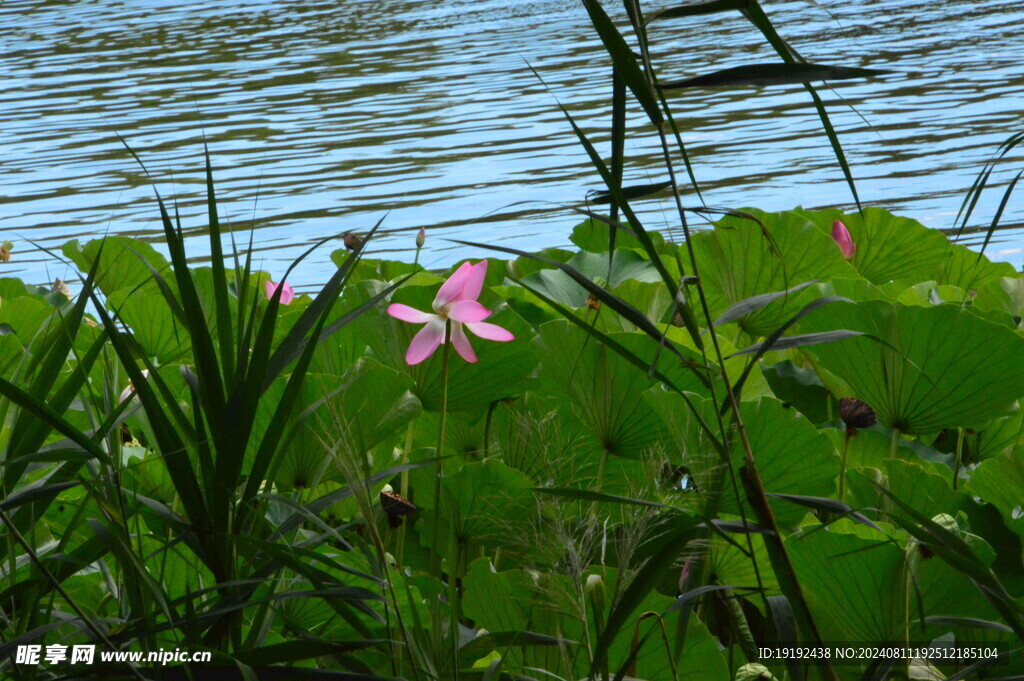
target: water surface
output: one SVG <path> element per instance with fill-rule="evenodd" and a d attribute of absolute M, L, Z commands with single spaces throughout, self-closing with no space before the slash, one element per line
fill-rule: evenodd
<path fill-rule="evenodd" d="M 176 197 L 196 260 L 206 255 L 201 141 L 204 130 L 213 155 L 223 213 L 245 243 L 252 228 L 261 267 L 277 274 L 313 241 L 349 230 L 366 230 L 387 213 L 377 253 L 407 258 L 420 225 L 430 230 L 424 262 L 434 266 L 484 252 L 455 246 L 445 239 L 468 239 L 532 249 L 565 244 L 576 218 L 569 209 L 601 184 L 555 103 L 562 101 L 604 150 L 609 122 L 609 63 L 578 0 L 389 0 L 216 2 L 212 0 L 59 2 L 50 0 L 4 0 L 0 13 L 0 238 L 14 240 L 16 251 L 0 273 L 42 283 L 67 274 L 65 266 L 38 248 L 115 232 L 160 241 L 153 191 L 114 134 L 119 132 L 140 153 L 165 197 Z M 764 2 L 781 33 L 812 61 L 892 70 L 873 82 L 842 82 L 822 92 L 851 162 L 862 199 L 943 229 L 951 227 L 965 191 L 999 143 L 1024 126 L 1024 7 L 1015 0 L 822 0 L 818 2 Z M 673 100 L 707 202 L 719 206 L 850 208 L 852 198 L 805 91 L 799 86 L 689 91 Z M 655 24 L 650 34 L 663 79 L 685 77 L 746 63 L 777 60 L 755 30 L 734 13 Z M 629 182 L 662 180 L 657 140 L 638 107 L 632 106 Z M 1010 228 L 999 233 L 987 253 L 1018 265 L 1024 260 L 1024 233 Z M 292 280 L 310 287 L 327 278 L 334 241 L 310 260 Z M 641 214 L 649 228 L 673 228 L 673 205 L 664 197 L 643 201 Z M 1004 166 L 972 226 L 987 225 L 1015 166 Z M 1009 226 L 1021 221 L 1020 201 L 1012 200 L 1003 219 Z M 527 61 L 543 75 L 549 91 L 526 68 Z M 648 12 L 679 2 L 646 2 Z"/>

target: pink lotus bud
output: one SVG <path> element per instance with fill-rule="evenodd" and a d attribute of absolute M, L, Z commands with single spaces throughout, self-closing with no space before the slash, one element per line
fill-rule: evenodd
<path fill-rule="evenodd" d="M 272 298 L 278 288 L 282 288 L 280 299 L 280 305 L 287 305 L 291 303 L 295 296 L 294 289 L 286 282 L 276 283 L 269 280 L 265 282 L 265 294 L 268 300 Z"/>
<path fill-rule="evenodd" d="M 853 258 L 856 250 L 856 246 L 853 241 L 847 228 L 843 222 L 835 219 L 831 234 L 834 241 L 838 244 L 845 259 L 849 260 Z"/>
<path fill-rule="evenodd" d="M 421 227 L 418 232 L 415 241 L 417 249 L 422 248 L 425 242 L 426 234 L 425 227 Z"/>

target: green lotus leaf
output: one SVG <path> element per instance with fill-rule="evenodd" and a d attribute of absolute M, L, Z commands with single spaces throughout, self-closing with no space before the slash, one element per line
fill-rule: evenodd
<path fill-rule="evenodd" d="M 0 377 L 10 380 L 25 356 L 24 348 L 18 338 L 12 334 L 0 335 Z"/>
<path fill-rule="evenodd" d="M 147 357 L 157 359 L 160 364 L 187 361 L 187 354 L 191 348 L 188 332 L 175 317 L 162 295 L 141 291 L 133 293 L 126 289 L 119 289 L 108 296 L 108 305 L 119 313 L 121 321 L 130 328 L 136 340 Z"/>
<path fill-rule="evenodd" d="M 924 307 L 929 307 L 946 303 L 961 304 L 971 299 L 966 291 L 958 287 L 947 285 L 940 285 L 933 281 L 925 281 L 905 289 L 895 300 L 899 303 L 905 305 L 916 305 Z"/>
<path fill-rule="evenodd" d="M 530 490 L 534 483 L 523 474 L 495 459 L 466 463 L 454 474 L 447 475 L 442 479 L 440 511 L 444 529 L 441 533 L 442 548 L 449 545 L 449 529 L 458 545 L 501 546 L 514 552 L 516 547 L 510 545 L 510 538 L 523 539 L 521 532 L 535 511 L 535 503 Z M 417 485 L 415 502 L 436 512 L 432 486 L 429 482 L 431 476 L 422 475 L 416 476 Z M 432 541 L 434 520 L 428 519 L 416 525 L 422 541 Z"/>
<path fill-rule="evenodd" d="M 983 462 L 972 474 L 968 486 L 972 493 L 998 508 L 1008 526 L 1019 536 L 1024 538 L 1024 515 L 1021 511 L 1024 498 L 1024 449 L 1016 447 L 1010 451 Z"/>
<path fill-rule="evenodd" d="M 147 264 L 163 275 L 173 289 L 174 284 L 167 260 L 148 243 L 138 239 L 120 236 L 109 236 L 103 239 L 94 239 L 83 245 L 77 240 L 73 240 L 63 245 L 62 252 L 84 273 L 90 271 L 102 248 L 102 260 L 97 271 L 96 284 L 106 295 L 120 289 L 134 290 L 138 287 L 146 288 L 155 293 L 160 292 Z"/>
<path fill-rule="evenodd" d="M 983 255 L 962 245 L 953 245 L 947 256 L 943 259 L 941 266 L 925 277 L 936 278 L 939 283 L 958 287 L 965 290 L 976 290 L 991 282 L 995 282 L 1005 277 L 1017 278 L 1021 275 L 1007 262 L 993 262 Z"/>
<path fill-rule="evenodd" d="M 510 276 L 518 279 L 522 279 L 538 271 L 552 268 L 552 266 L 535 258 L 521 256 L 507 263 L 507 271 Z M 539 256 L 559 262 L 566 263 L 575 255 L 575 251 L 555 248 L 546 248 L 536 252 Z"/>
<path fill-rule="evenodd" d="M 791 535 L 785 542 L 788 553 L 823 640 L 829 641 L 872 642 L 899 640 L 906 618 L 903 568 L 905 559 L 903 550 L 883 534 L 864 528 L 873 537 L 840 533 L 834 528 L 830 531 L 817 531 Z"/>
<path fill-rule="evenodd" d="M 662 324 L 668 320 L 672 304 L 671 296 L 663 282 L 648 283 L 630 279 L 613 288 L 612 293 L 641 312 L 647 319 L 656 324 Z M 598 314 L 588 315 L 588 320 L 592 318 L 595 327 L 607 333 L 616 332 L 632 332 L 638 330 L 636 326 L 612 310 L 602 307 Z"/>
<path fill-rule="evenodd" d="M 583 450 L 592 444 L 581 421 L 573 415 L 570 409 L 559 400 L 530 392 L 518 400 L 500 403 L 494 411 L 491 428 L 501 453 L 502 461 L 525 474 L 538 484 L 562 487 L 574 478 L 573 471 L 577 470 L 575 463 L 582 455 Z"/>
<path fill-rule="evenodd" d="M 799 323 L 804 334 L 839 329 L 847 329 L 871 335 L 807 347 L 818 366 L 836 375 L 852 389 L 855 396 L 871 405 L 882 423 L 906 433 L 921 434 L 959 426 L 976 426 L 1002 413 L 1024 393 L 1024 339 L 1010 330 L 984 320 L 959 306 L 943 305 L 928 308 L 872 301 L 857 304 L 837 302 L 817 310 Z"/>
<path fill-rule="evenodd" d="M 827 497 L 834 493 L 840 466 L 840 461 L 829 439 L 797 411 L 774 399 L 765 397 L 741 403 L 740 411 L 764 488 L 769 493 Z M 717 509 L 723 513 L 738 515 L 740 508 L 725 469 L 693 414 L 687 409 L 680 396 L 653 389 L 645 396 L 650 404 L 664 419 L 671 434 L 670 456 L 677 449 L 670 461 L 679 463 L 687 469 L 705 503 L 710 503 L 718 494 Z M 781 527 L 795 526 L 806 514 L 808 509 L 779 499 L 769 499 Z M 703 420 L 716 431 L 715 406 L 710 400 L 694 399 Z M 732 461 L 736 471 L 743 465 L 743 454 L 738 443 L 733 442 Z M 750 512 L 744 501 L 747 516 Z"/>
<path fill-rule="evenodd" d="M 714 230 L 695 234 L 692 239 L 702 279 L 709 296 L 712 312 L 716 317 L 729 306 L 753 296 L 783 291 L 810 280 L 825 280 L 835 277 L 856 277 L 856 273 L 844 259 L 830 236 L 814 226 L 807 218 L 795 213 L 767 213 L 754 209 L 743 209 L 758 220 L 729 216 L 717 222 Z M 808 290 L 801 295 L 786 296 L 738 320 L 739 326 L 753 336 L 766 336 L 783 324 L 807 302 Z"/>
<path fill-rule="evenodd" d="M 1024 410 L 1019 410 L 1008 416 L 1001 417 L 988 424 L 984 430 L 978 433 L 973 437 L 968 433 L 965 438 L 965 445 L 971 460 L 980 462 L 1008 452 L 1020 444 L 1024 431 Z"/>
<path fill-rule="evenodd" d="M 761 398 L 754 401 L 742 403 L 740 411 L 747 432 L 747 436 L 766 492 L 773 493 L 821 497 L 831 497 L 835 493 L 840 461 L 828 437 L 819 431 L 802 415 L 794 409 L 784 407 L 782 403 L 772 398 Z M 807 513 L 806 508 L 778 499 L 771 499 L 770 503 L 780 527 L 797 525 Z M 734 495 L 727 492 L 722 495 L 720 510 L 724 513 L 738 514 L 739 509 Z M 742 453 L 737 443 L 732 454 L 734 467 L 738 468 L 743 465 Z"/>
<path fill-rule="evenodd" d="M 660 281 L 660 276 L 654 266 L 637 252 L 626 249 L 616 251 L 610 260 L 607 255 L 592 253 L 585 251 L 575 254 L 567 263 L 589 280 L 614 288 L 627 281 L 654 282 Z M 560 269 L 550 268 L 539 270 L 522 279 L 524 285 L 559 303 L 575 308 L 584 307 L 590 294 L 567 274 Z"/>
<path fill-rule="evenodd" d="M 866 279 L 876 284 L 897 280 L 913 282 L 935 278 L 951 251 L 951 245 L 941 232 L 928 228 L 909 218 L 894 215 L 885 210 L 873 207 L 865 207 L 861 214 L 844 214 L 837 210 L 809 211 L 798 209 L 793 212 L 810 220 L 826 235 L 830 235 L 835 220 L 839 219 L 845 224 L 856 247 L 851 263 Z"/>
<path fill-rule="evenodd" d="M 665 431 L 661 420 L 643 401 L 642 394 L 655 383 L 645 372 L 579 328 L 561 320 L 543 325 L 540 330 L 539 347 L 546 360 L 540 367 L 539 376 L 549 392 L 564 397 L 575 411 L 599 447 L 610 454 L 630 458 L 640 458 L 653 447 L 657 447 L 664 441 Z M 615 341 L 627 347 L 647 364 L 658 361 L 657 366 L 676 382 L 682 382 L 686 371 L 670 359 L 670 352 L 661 350 L 657 342 L 642 333 L 610 334 Z"/>
<path fill-rule="evenodd" d="M 570 240 L 582 250 L 592 253 L 607 253 L 609 249 L 610 233 L 613 228 L 601 221 L 589 218 L 574 226 Z M 625 231 L 616 229 L 616 250 L 623 249 L 629 249 L 644 253 L 644 247 L 636 237 Z M 662 254 L 668 250 L 665 240 L 662 234 L 650 231 L 649 236 L 657 251 Z"/>
<path fill-rule="evenodd" d="M 42 287 L 27 285 L 19 279 L 11 277 L 0 277 L 0 301 L 12 299 L 23 296 L 30 296 L 40 301 L 44 301 L 49 291 Z"/>
<path fill-rule="evenodd" d="M 309 415 L 297 427 L 281 459 L 277 482 L 286 487 L 316 487 L 325 473 L 334 475 L 359 474 L 385 468 L 392 462 L 385 455 L 390 453 L 391 444 L 403 431 L 406 424 L 421 412 L 420 404 L 409 390 L 412 384 L 408 376 L 364 357 L 340 378 L 322 375 L 308 375 L 302 386 L 297 417 L 309 409 Z M 271 418 L 275 401 L 265 397 L 260 408 L 263 418 Z M 386 440 L 385 451 L 368 456 L 369 451 Z M 348 469 L 338 459 L 350 462 Z"/>
<path fill-rule="evenodd" d="M 7 335 L 13 335 L 25 346 L 29 346 L 44 336 L 51 319 L 55 314 L 54 307 L 32 296 L 22 296 L 0 301 L 0 325 L 5 325 L 8 330 Z"/>
<path fill-rule="evenodd" d="M 829 419 L 835 408 L 832 397 L 813 370 L 797 366 L 788 359 L 763 369 L 763 374 L 776 398 L 792 406 L 814 423 L 823 423 Z"/>

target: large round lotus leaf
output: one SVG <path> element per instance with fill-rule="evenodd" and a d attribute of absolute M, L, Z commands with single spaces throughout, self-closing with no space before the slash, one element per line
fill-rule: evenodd
<path fill-rule="evenodd" d="M 896 216 L 883 209 L 868 207 L 860 214 L 844 214 L 837 210 L 815 211 L 797 210 L 793 212 L 810 220 L 826 235 L 830 235 L 835 220 L 840 219 L 845 224 L 856 247 L 851 263 L 865 278 L 877 284 L 895 280 L 904 280 L 912 283 L 923 280 L 934 279 L 951 251 L 951 245 L 942 233 L 928 228 L 909 218 Z"/>
<path fill-rule="evenodd" d="M 930 279 L 934 278 L 941 284 L 956 286 L 966 290 L 976 290 L 988 283 L 997 281 L 1004 277 L 1018 277 L 1019 273 L 1008 263 L 1002 262 L 994 263 L 984 256 L 962 245 L 955 245 L 950 248 L 948 255 L 943 259 L 940 267 L 935 270 L 926 278 Z"/>
<path fill-rule="evenodd" d="M 824 233 L 803 216 L 793 213 L 767 213 L 754 209 L 743 209 L 758 220 L 729 216 L 717 222 L 714 230 L 695 234 L 693 240 L 702 281 L 709 296 L 713 314 L 718 315 L 731 305 L 753 296 L 783 291 L 811 280 L 825 280 L 835 277 L 856 277 L 856 273 L 844 259 L 829 235 Z M 765 307 L 740 319 L 737 323 L 752 336 L 766 336 L 783 324 L 807 302 L 806 297 L 795 294 L 778 299 Z"/>
<path fill-rule="evenodd" d="M 970 491 L 985 501 L 994 505 L 1000 510 L 1007 524 L 1015 533 L 1024 539 L 1024 516 L 1021 512 L 1024 495 L 1024 451 L 1019 446 L 1011 451 L 995 457 L 982 463 L 972 474 L 969 484 Z"/>
<path fill-rule="evenodd" d="M 325 473 L 334 474 L 345 467 L 331 459 L 336 456 L 347 461 L 361 473 L 362 459 L 368 451 L 383 441 L 394 440 L 421 411 L 419 401 L 409 392 L 411 381 L 408 376 L 364 358 L 351 367 L 343 377 L 308 375 L 302 385 L 297 411 L 298 416 L 307 415 L 301 422 L 296 421 L 296 428 L 286 448 L 275 481 L 286 488 L 316 486 Z M 269 421 L 277 401 L 263 399 L 257 412 L 258 419 Z M 386 468 L 390 461 L 376 457 L 371 467 L 377 470 Z M 263 427 L 282 427 L 277 424 L 268 424 Z"/>
<path fill-rule="evenodd" d="M 189 362 L 190 340 L 188 333 L 176 318 L 162 295 L 139 291 L 134 293 L 127 289 L 120 289 L 108 296 L 108 304 L 119 313 L 121 321 L 129 327 L 147 358 L 156 358 L 160 364 Z"/>
<path fill-rule="evenodd" d="M 763 398 L 750 402 L 742 402 L 740 411 L 765 492 L 806 496 L 827 497 L 834 495 L 841 462 L 828 437 L 819 431 L 799 412 L 772 398 Z M 782 500 L 771 498 L 770 503 L 780 527 L 794 526 L 807 514 L 807 508 Z M 721 499 L 720 510 L 724 513 L 738 514 L 739 510 L 735 496 L 727 491 Z M 738 442 L 734 437 L 733 464 L 737 471 L 743 464 L 743 453 Z"/>
<path fill-rule="evenodd" d="M 599 284 L 615 287 L 629 280 L 648 282 L 660 281 L 660 276 L 654 266 L 635 250 L 616 250 L 610 261 L 607 255 L 582 251 L 572 256 L 567 263 L 586 278 Z M 539 270 L 522 279 L 524 285 L 559 303 L 573 307 L 582 307 L 586 302 L 590 293 L 560 269 L 551 268 Z"/>
<path fill-rule="evenodd" d="M 661 420 L 642 399 L 643 393 L 658 381 L 648 377 L 647 372 L 633 364 L 581 329 L 562 321 L 542 325 L 538 343 L 546 360 L 540 367 L 539 376 L 550 391 L 565 398 L 572 406 L 600 448 L 613 455 L 639 459 L 653 447 L 659 446 L 664 440 L 665 430 Z M 641 333 L 620 333 L 608 335 L 616 342 L 628 348 L 648 366 L 657 360 L 657 368 L 676 384 L 682 383 L 690 371 L 682 368 L 669 351 L 660 348 L 656 341 Z"/>
<path fill-rule="evenodd" d="M 830 440 L 795 409 L 785 407 L 777 400 L 767 397 L 741 403 L 740 412 L 764 488 L 769 493 L 827 497 L 835 492 L 840 463 Z M 711 501 L 716 493 L 721 492 L 717 507 L 722 513 L 739 515 L 740 508 L 719 456 L 692 412 L 678 395 L 655 389 L 645 395 L 646 402 L 664 419 L 671 436 L 669 453 L 672 462 L 685 466 L 703 499 Z M 781 527 L 797 525 L 807 513 L 807 508 L 779 499 L 771 499 L 770 504 Z M 714 402 L 690 395 L 704 421 L 714 431 L 716 427 Z M 731 459 L 736 471 L 743 465 L 743 452 L 735 436 Z M 750 511 L 744 496 L 745 512 L 749 518 Z"/>
<path fill-rule="evenodd" d="M 62 248 L 63 253 L 84 273 L 89 272 L 98 257 L 102 258 L 96 273 L 96 282 L 100 289 L 107 295 L 119 289 L 128 289 L 133 290 L 141 287 L 153 293 L 159 293 L 159 288 L 150 271 L 149 266 L 161 273 L 173 290 L 175 285 L 167 260 L 148 243 L 138 239 L 120 236 L 110 236 L 105 238 L 92 240 L 83 245 L 76 239 L 65 244 Z"/>
<path fill-rule="evenodd" d="M 530 490 L 535 484 L 523 474 L 493 458 L 467 463 L 453 474 L 444 476 L 441 482 L 441 504 L 442 530 L 439 538 L 444 552 L 449 544 L 449 530 L 459 545 L 492 546 L 504 546 L 513 553 L 518 547 L 512 543 L 511 537 L 521 541 L 528 522 L 535 510 L 535 502 Z M 415 524 L 423 542 L 431 542 L 433 538 L 433 514 L 437 512 L 433 496 L 432 480 L 423 474 L 414 476 L 416 505 L 430 508 L 432 517 Z"/>
<path fill-rule="evenodd" d="M 589 218 L 574 227 L 570 239 L 577 246 L 582 250 L 594 253 L 607 253 L 609 249 L 610 235 L 611 230 L 615 229 L 615 249 L 631 249 L 646 254 L 645 248 L 636 237 L 625 231 L 613 228 L 603 222 Z M 668 253 L 674 247 L 666 242 L 664 236 L 657 232 L 648 232 L 649 237 L 657 252 L 662 253 Z"/>
<path fill-rule="evenodd" d="M 786 539 L 786 548 L 821 635 L 825 641 L 891 641 L 902 632 L 905 619 L 904 576 L 902 571 L 905 561 L 904 551 L 884 535 L 872 530 L 874 536 L 866 537 L 832 531 L 819 531 L 792 535 Z"/>
<path fill-rule="evenodd" d="M 508 329 L 516 338 L 509 342 L 495 342 L 467 334 L 478 358 L 478 363 L 468 364 L 454 350 L 450 350 L 447 406 L 450 411 L 481 410 L 492 402 L 515 396 L 525 389 L 526 379 L 538 361 L 529 341 L 533 335 L 531 327 L 492 292 L 485 288 L 478 301 L 495 313 L 486 321 Z M 386 365 L 410 375 L 416 381 L 413 390 L 427 411 L 439 411 L 441 403 L 441 369 L 444 344 L 430 358 L 412 367 L 405 363 L 405 353 L 413 337 L 424 325 L 407 323 L 388 316 L 381 305 L 380 312 L 368 311 L 353 324 L 349 332 L 361 334 L 369 344 L 374 357 Z M 404 286 L 394 293 L 392 300 L 429 313 L 439 286 Z M 361 289 L 355 289 L 363 295 L 368 294 Z"/>
<path fill-rule="evenodd" d="M 802 332 L 813 333 L 848 328 L 874 337 L 861 336 L 808 347 L 818 365 L 846 382 L 858 398 L 871 405 L 882 423 L 910 434 L 932 433 L 946 427 L 975 426 L 1003 413 L 1017 398 L 1024 396 L 1024 339 L 1009 329 L 987 321 L 962 308 L 951 305 L 924 307 L 868 301 L 857 304 L 837 302 L 817 310 L 800 321 Z"/>

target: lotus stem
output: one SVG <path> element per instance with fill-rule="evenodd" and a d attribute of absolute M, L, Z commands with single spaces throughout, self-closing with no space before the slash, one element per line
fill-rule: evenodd
<path fill-rule="evenodd" d="M 438 440 L 435 455 L 437 460 L 435 464 L 434 495 L 434 518 L 430 550 L 431 554 L 431 573 L 439 579 L 441 578 L 441 554 L 439 548 L 440 539 L 441 511 L 441 481 L 443 473 L 441 459 L 444 444 L 447 406 L 448 372 L 451 342 L 451 321 L 446 321 L 444 342 L 442 352 L 441 383 L 441 402 L 438 431 Z"/>
<path fill-rule="evenodd" d="M 839 479 L 839 501 L 845 503 L 845 493 L 846 489 L 845 478 L 845 473 L 847 468 L 848 446 L 849 448 L 850 434 L 848 429 L 844 431 L 844 438 L 843 447 L 841 453 L 841 467 Z"/>

